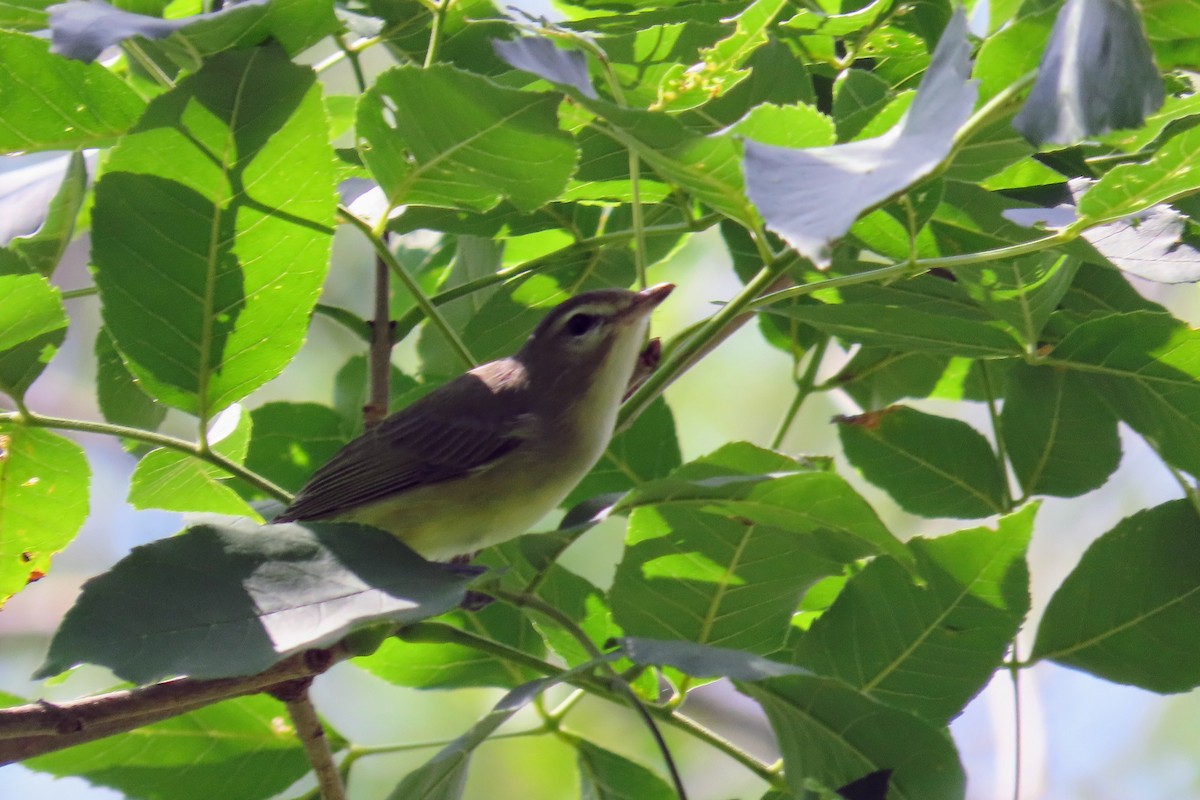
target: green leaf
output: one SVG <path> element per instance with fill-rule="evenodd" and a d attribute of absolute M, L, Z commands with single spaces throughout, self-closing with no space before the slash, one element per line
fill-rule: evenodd
<path fill-rule="evenodd" d="M 651 770 L 631 760 L 577 737 L 571 737 L 570 742 L 576 749 L 580 780 L 580 800 L 671 800 L 677 796 L 672 787 Z"/>
<path fill-rule="evenodd" d="M 836 142 L 836 134 L 832 121 L 813 106 L 801 103 L 786 106 L 764 103 L 756 107 L 727 130 L 731 132 L 765 144 L 795 148 L 828 146 Z"/>
<path fill-rule="evenodd" d="M 867 70 L 849 69 L 840 73 L 834 85 L 835 92 L 831 111 L 837 127 L 838 140 L 849 141 L 856 137 L 866 125 L 888 105 L 892 96 L 889 84 L 882 78 Z"/>
<path fill-rule="evenodd" d="M 570 494 L 562 505 L 569 507 L 597 495 L 626 491 L 645 481 L 665 476 L 681 464 L 681 458 L 673 414 L 665 402 L 660 397 L 643 412 L 627 430 L 622 431 L 614 437 L 597 465 Z"/>
<path fill-rule="evenodd" d="M 808 780 L 832 789 L 880 770 L 892 769 L 888 800 L 962 800 L 965 792 L 965 777 L 952 741 L 941 729 L 905 711 L 878 702 L 834 679 L 805 676 L 789 676 L 756 683 L 738 683 L 738 688 L 762 706 L 778 740 L 789 787 L 797 797 Z"/>
<path fill-rule="evenodd" d="M 905 351 L 974 358 L 994 358 L 1021 355 L 1021 345 L 1010 333 L 985 319 L 963 315 L 943 314 L 939 308 L 931 312 L 908 306 L 849 301 L 844 303 L 821 305 L 800 305 L 768 308 L 770 312 L 802 321 L 820 330 L 853 342 Z"/>
<path fill-rule="evenodd" d="M 1014 19 L 1002 29 L 987 38 L 980 48 L 975 65 L 974 74 L 979 78 L 981 99 L 990 99 L 1036 68 L 1047 41 L 1058 9 L 1051 7 Z"/>
<path fill-rule="evenodd" d="M 1020 335 L 1029 351 L 1037 348 L 1042 329 L 1070 286 L 1079 263 L 1077 259 L 1052 252 L 1004 261 L 997 261 L 957 268 L 954 274 L 967 293 L 997 318 L 1010 324 Z"/>
<path fill-rule="evenodd" d="M 570 136 L 559 130 L 557 118 L 558 94 L 517 91 L 501 87 L 484 78 L 446 66 L 428 68 L 398 67 L 381 74 L 359 103 L 358 128 L 363 159 L 394 205 L 417 204 L 487 211 L 505 198 L 527 213 L 558 197 L 575 168 L 579 153 Z M 438 108 L 435 116 L 417 110 Z"/>
<path fill-rule="evenodd" d="M 37 275 L 0 275 L 0 295 L 6 299 L 0 306 L 0 351 L 5 351 L 44 334 L 65 327 L 66 320 L 58 290 L 50 285 L 44 277 Z"/>
<path fill-rule="evenodd" d="M 1079 199 L 1078 208 L 1084 224 L 1114 219 L 1139 212 L 1159 203 L 1167 202 L 1195 192 L 1200 186 L 1200 128 L 1191 128 L 1171 138 L 1160 147 L 1148 161 L 1138 164 L 1122 164 L 1109 171 Z"/>
<path fill-rule="evenodd" d="M 757 215 L 746 196 L 738 149 L 732 137 L 725 134 L 699 135 L 689 131 L 673 118 L 665 114 L 621 108 L 603 101 L 588 101 L 585 105 L 610 124 L 603 130 L 623 146 L 633 149 L 644 162 L 667 183 L 676 185 L 694 194 L 697 199 L 733 220 L 747 224 L 757 219 Z"/>
<path fill-rule="evenodd" d="M 1009 460 L 1026 494 L 1041 494 L 1068 497 L 1078 496 L 1102 486 L 1116 469 L 1122 456 L 1116 418 L 1108 407 L 1096 397 L 1086 377 L 1069 370 L 1017 365 L 1009 375 L 1001 422 Z"/>
<path fill-rule="evenodd" d="M 910 557 L 907 550 L 880 521 L 871 507 L 845 480 L 818 464 L 808 463 L 742 442 L 734 442 L 679 468 L 668 478 L 647 482 L 622 499 L 614 509 L 617 513 L 647 505 L 666 508 L 696 509 L 718 517 L 779 528 L 791 533 L 799 546 L 839 567 L 867 556 L 887 554 L 908 564 Z"/>
<path fill-rule="evenodd" d="M 160 448 L 150 452 L 139 461 L 130 480 L 129 503 L 137 509 L 155 508 L 183 512 L 206 512 L 249 517 L 261 522 L 261 517 L 225 482 L 231 477 L 226 471 L 191 454 L 168 448 Z M 218 417 L 209 433 L 209 441 L 216 453 L 240 464 L 244 460 L 251 430 L 251 416 L 238 406 L 233 406 Z"/>
<path fill-rule="evenodd" d="M 69 150 L 109 143 L 134 125 L 145 104 L 124 82 L 100 65 L 82 64 L 51 54 L 44 38 L 0 30 L 0 69 L 6 77 L 0 95 L 0 116 L 6 121 L 0 132 L 0 152 L 8 153 L 50 150 Z"/>
<path fill-rule="evenodd" d="M 317 468 L 324 464 L 348 441 L 346 420 L 335 409 L 315 403 L 272 402 L 250 411 L 253 432 L 245 459 L 245 466 L 291 492 L 298 491 Z"/>
<path fill-rule="evenodd" d="M 951 359 L 929 353 L 894 351 L 876 347 L 861 347 L 832 380 L 837 387 L 847 392 L 859 407 L 869 411 L 881 410 L 901 399 L 927 397 L 933 394 L 948 368 Z"/>
<path fill-rule="evenodd" d="M 771 39 L 754 52 L 746 64 L 750 71 L 750 76 L 694 110 L 679 115 L 679 119 L 691 130 L 711 133 L 719 131 L 737 122 L 760 105 L 771 104 L 786 106 L 802 103 L 815 105 L 817 100 L 809 67 L 781 42 Z"/>
<path fill-rule="evenodd" d="M 336 15 L 333 0 L 271 0 L 267 6 L 267 23 L 274 38 L 293 56 L 317 44 L 331 34 L 336 34 L 343 26 Z"/>
<path fill-rule="evenodd" d="M 114 149 L 95 192 L 93 257 L 105 322 L 133 374 L 152 397 L 207 419 L 279 374 L 299 349 L 327 269 L 335 204 L 332 163 L 319 87 L 310 69 L 293 65 L 279 48 L 267 47 L 218 55 L 171 91 L 155 99 L 133 133 Z"/>
<path fill-rule="evenodd" d="M 843 36 L 860 31 L 872 25 L 886 12 L 891 8 L 892 0 L 874 0 L 874 1 L 848 13 L 838 14 L 821 14 L 813 10 L 801 9 L 795 16 L 784 22 L 783 26 L 830 36 Z"/>
<path fill-rule="evenodd" d="M 437 50 L 438 60 L 478 74 L 496 76 L 509 70 L 508 65 L 494 53 L 491 42 L 496 38 L 512 36 L 512 21 L 503 15 L 492 0 L 458 0 L 436 14 L 440 19 L 440 43 Z M 378 32 L 398 63 L 422 64 L 427 51 L 434 11 L 418 0 L 369 0 L 364 5 L 367 13 L 386 22 Z"/>
<path fill-rule="evenodd" d="M 802 536 L 777 527 L 740 521 L 685 508 L 639 508 L 631 515 L 627 545 L 610 593 L 615 619 L 627 633 L 640 636 L 679 639 L 766 654 L 774 652 L 782 645 L 790 617 L 803 591 L 820 577 L 836 571 L 836 567 L 819 557 L 815 557 Z"/>
<path fill-rule="evenodd" d="M 849 580 L 835 602 L 798 641 L 793 661 L 819 674 L 840 679 L 880 701 L 907 710 L 937 724 L 947 724 L 991 678 L 1029 608 L 1029 579 L 1025 558 L 1037 505 L 1032 505 L 1013 515 L 1001 518 L 996 529 L 976 528 L 932 539 L 910 539 L 923 584 L 916 584 L 909 573 L 890 559 L 876 559 Z"/>
<path fill-rule="evenodd" d="M 10 0 L 0 6 L 0 27 L 6 30 L 27 32 L 32 33 L 46 28 L 48 24 L 46 9 L 58 0 Z"/>
<path fill-rule="evenodd" d="M 873 60 L 872 70 L 896 89 L 903 89 L 919 81 L 930 66 L 930 49 L 921 37 L 894 24 L 889 20 L 888 24 L 877 26 L 865 34 L 856 46 L 860 58 Z M 951 28 L 949 20 L 938 29 L 935 44 Z"/>
<path fill-rule="evenodd" d="M 99 407 L 105 420 L 114 424 L 149 430 L 156 430 L 167 415 L 167 408 L 145 393 L 129 370 L 116 348 L 106 327 L 100 326 L 95 345 L 97 363 L 96 392 Z"/>
<path fill-rule="evenodd" d="M 21 275 L 0 275 L 0 295 L 4 300 L 0 305 L 0 390 L 15 398 L 21 398 L 56 352 L 66 335 L 67 319 L 58 290 L 40 275 L 25 274 Z"/>
<path fill-rule="evenodd" d="M 1164 307 L 1142 297 L 1119 271 L 1082 262 L 1073 282 L 1061 301 L 1062 308 L 1081 314 L 1107 314 L 1137 311 L 1167 312 Z"/>
<path fill-rule="evenodd" d="M 1195 3 L 1191 0 L 1143 0 L 1139 3 L 1148 36 L 1153 40 L 1167 40 L 1181 38 L 1194 38 L 1200 36 L 1200 22 L 1195 14 Z"/>
<path fill-rule="evenodd" d="M 678 64 L 692 64 L 699 61 L 701 51 L 708 49 L 731 29 L 726 25 L 714 24 L 697 18 L 665 24 L 651 24 L 647 21 L 628 32 L 615 32 L 605 37 L 603 47 L 613 73 L 620 84 L 626 105 L 646 108 L 660 101 L 660 90 L 666 77 L 675 73 Z M 646 14 L 638 14 L 640 20 L 649 20 Z"/>
<path fill-rule="evenodd" d="M 1134 685 L 1160 693 L 1184 692 L 1200 685 L 1200 641 L 1194 635 L 1194 621 L 1200 610 L 1200 574 L 1190 556 L 1200 529 L 1196 509 L 1185 500 L 1175 500 L 1126 518 L 1094 542 L 1051 599 L 1040 624 L 1031 659 L 1053 661 L 1091 673 L 1109 681 Z"/>
<path fill-rule="evenodd" d="M 767 30 L 787 5 L 786 0 L 754 0 L 739 14 L 732 18 L 736 28 L 733 33 L 700 53 L 695 64 L 677 63 L 668 69 L 659 86 L 659 99 L 655 106 L 657 110 L 682 111 L 702 105 L 715 96 L 720 96 L 749 76 L 750 70 L 742 67 L 755 51 L 767 43 Z"/>
<path fill-rule="evenodd" d="M 45 430 L 0 422 L 0 607 L 10 597 L 49 571 L 52 557 L 73 540 L 87 518 L 89 498 L 89 467 L 84 451 L 72 441 Z"/>
<path fill-rule="evenodd" d="M 75 226 L 76 219 L 83 204 L 87 187 L 87 173 L 84 157 L 79 151 L 68 156 L 61 186 L 51 201 L 43 221 L 36 232 L 12 240 L 8 245 L 10 249 L 26 261 L 33 270 L 47 277 L 51 276 L 71 241 Z"/>
<path fill-rule="evenodd" d="M 430 689 L 453 689 L 467 687 L 513 687 L 537 676 L 526 668 L 507 660 L 472 647 L 452 642 L 413 640 L 401 632 L 400 637 L 389 638 L 371 656 L 355 659 L 355 665 L 394 685 Z M 437 621 L 538 657 L 545 656 L 544 643 L 528 619 L 519 610 L 502 603 L 493 603 L 477 612 L 455 611 L 439 617 Z"/>
<path fill-rule="evenodd" d="M 263 527 L 242 520 L 191 527 L 183 534 L 137 547 L 108 572 L 88 581 L 55 635 L 39 677 L 55 675 L 79 663 L 99 664 L 133 683 L 147 683 L 181 674 L 203 679 L 256 674 L 294 653 L 330 645 L 353 631 L 385 621 L 403 625 L 445 612 L 462 600 L 468 580 L 420 558 L 389 534 L 365 526 L 331 523 L 285 524 Z M 120 627 L 98 622 L 119 619 Z"/>
<path fill-rule="evenodd" d="M 1059 183 L 1064 180 L 1061 175 L 1028 157 L 1036 151 L 1012 126 L 1013 113 L 999 116 L 976 129 L 958 144 L 952 160 L 943 173 L 945 179 L 969 184 L 981 182 L 988 188 L 992 188 L 993 181 L 1000 182 L 1006 170 L 1022 168 L 1036 169 L 1033 175 L 1041 178 L 1040 183 Z"/>
<path fill-rule="evenodd" d="M 405 777 L 387 800 L 460 800 L 466 783 L 468 763 L 474 749 L 543 691 L 556 683 L 557 679 L 540 679 L 519 686 L 511 690 L 481 719 L 468 731 L 440 751 L 428 762 Z"/>
<path fill-rule="evenodd" d="M 1200 474 L 1200 350 L 1200 333 L 1167 314 L 1137 311 L 1088 320 L 1075 327 L 1052 351 L 1044 362 L 1082 371 L 1098 396 L 1111 405 L 1119 417 L 1152 443 L 1171 464 L 1195 474 Z"/>
<path fill-rule="evenodd" d="M 609 595 L 615 619 L 628 635 L 674 639 L 770 654 L 781 646 L 800 595 L 820 578 L 841 572 L 843 564 L 864 556 L 884 552 L 908 556 L 865 503 L 840 477 L 828 472 L 799 472 L 797 463 L 768 451 L 726 448 L 708 458 L 684 466 L 668 478 L 644 484 L 622 501 L 616 511 L 632 509 L 625 551 Z M 789 471 L 770 474 L 742 471 L 764 467 L 763 461 Z"/>
<path fill-rule="evenodd" d="M 928 517 L 976 518 L 1001 513 L 1004 507 L 1004 477 L 998 465 L 996 456 L 986 439 L 965 422 L 923 413 L 903 406 L 895 406 L 884 410 L 851 417 L 838 417 L 839 435 L 847 457 L 866 479 L 883 489 L 906 511 Z"/>
<path fill-rule="evenodd" d="M 310 769 L 303 748 L 286 719 L 288 715 L 282 703 L 264 694 L 225 701 L 127 732 L 21 762 L 27 768 L 61 777 L 78 777 L 95 786 L 109 787 L 129 797 L 181 800 L 203 800 L 217 796 L 253 800 L 262 800 L 275 796 L 303 777 Z M 334 745 L 338 750 L 336 734 L 331 735 Z"/>

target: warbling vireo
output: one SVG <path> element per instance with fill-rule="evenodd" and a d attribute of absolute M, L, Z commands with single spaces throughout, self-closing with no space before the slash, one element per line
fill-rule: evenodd
<path fill-rule="evenodd" d="M 641 291 L 605 290 L 588 292 L 567 300 L 549 312 L 517 354 L 472 369 L 396 413 L 345 446 L 311 478 L 276 521 L 334 520 L 359 522 L 388 530 L 427 559 L 442 560 L 498 543 L 525 532 L 559 504 L 598 461 L 613 435 L 618 408 L 636 369 L 652 312 L 675 288 L 669 283 Z"/>

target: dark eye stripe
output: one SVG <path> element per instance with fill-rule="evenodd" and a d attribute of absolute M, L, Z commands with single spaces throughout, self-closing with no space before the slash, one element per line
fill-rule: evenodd
<path fill-rule="evenodd" d="M 596 315 L 584 313 L 576 313 L 567 319 L 564 325 L 566 332 L 573 336 L 580 336 L 586 333 L 595 327 L 599 319 Z"/>

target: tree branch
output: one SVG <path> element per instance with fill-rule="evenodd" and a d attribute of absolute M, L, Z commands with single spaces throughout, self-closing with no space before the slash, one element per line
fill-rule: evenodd
<path fill-rule="evenodd" d="M 390 402 L 390 380 L 393 327 L 390 315 L 390 275 L 388 266 L 381 257 L 375 256 L 375 283 L 374 316 L 371 325 L 371 336 L 369 354 L 369 379 L 368 400 L 363 410 L 364 425 L 367 429 L 375 426 L 387 416 Z"/>
<path fill-rule="evenodd" d="M 209 680 L 179 679 L 60 703 L 40 702 L 0 710 L 0 766 L 122 733 L 189 712 L 220 701 L 262 692 L 286 682 L 312 678 L 326 671 L 334 664 L 355 655 L 341 643 L 327 649 L 306 651 L 290 657 L 260 673 L 249 676 Z"/>
<path fill-rule="evenodd" d="M 307 678 L 287 685 L 282 689 L 273 692 L 274 696 L 286 703 L 297 737 L 304 747 L 308 760 L 314 771 L 322 800 L 347 800 L 346 791 L 337 765 L 334 760 L 323 725 L 311 701 L 309 690 L 312 678 Z"/>

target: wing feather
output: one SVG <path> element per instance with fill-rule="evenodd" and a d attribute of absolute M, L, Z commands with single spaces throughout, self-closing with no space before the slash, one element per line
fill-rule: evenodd
<path fill-rule="evenodd" d="M 328 518 L 419 487 L 457 478 L 486 467 L 521 446 L 529 437 L 535 420 L 527 411 L 523 367 L 512 358 L 488 364 L 457 378 L 390 417 L 343 448 L 311 478 L 277 520 L 288 521 Z"/>

